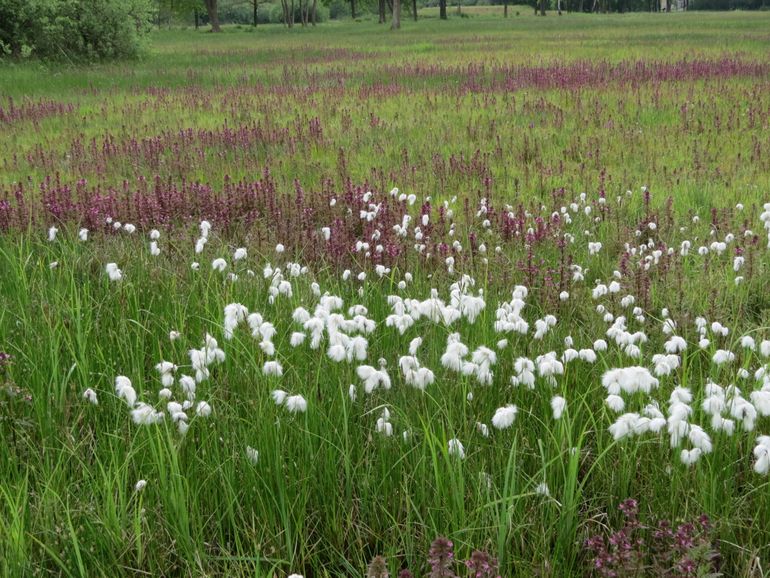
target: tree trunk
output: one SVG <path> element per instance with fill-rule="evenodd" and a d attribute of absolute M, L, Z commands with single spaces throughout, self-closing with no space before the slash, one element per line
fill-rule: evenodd
<path fill-rule="evenodd" d="M 294 20 L 294 0 L 288 1 L 290 0 L 281 0 L 282 7 L 283 13 L 284 24 L 289 28 L 293 28 Z"/>
<path fill-rule="evenodd" d="M 540 14 L 541 16 L 545 16 L 546 15 L 545 6 L 545 1 L 547 0 L 539 0 L 540 4 Z"/>
<path fill-rule="evenodd" d="M 504 0 L 504 18 L 508 18 L 508 0 Z"/>
<path fill-rule="evenodd" d="M 416 0 L 412 0 L 412 4 L 413 18 L 415 22 L 418 20 L 417 9 L 417 2 Z"/>
<path fill-rule="evenodd" d="M 312 25 L 316 27 L 317 19 L 317 0 L 313 0 L 312 9 Z"/>
<path fill-rule="evenodd" d="M 393 0 L 393 13 L 392 17 L 391 30 L 396 30 L 400 29 L 400 20 L 401 4 L 400 0 Z"/>
<path fill-rule="evenodd" d="M 258 22 L 258 0 L 252 0 L 253 4 L 253 26 L 257 28 Z"/>
<path fill-rule="evenodd" d="M 385 23 L 386 19 L 386 17 L 385 0 L 379 0 L 379 21 L 377 21 L 381 24 Z"/>
<path fill-rule="evenodd" d="M 440 18 L 440 19 L 445 20 L 447 20 L 447 6 L 446 4 L 447 0 L 439 0 Z"/>
<path fill-rule="evenodd" d="M 459 0 L 457 2 L 457 14 L 460 15 L 461 13 L 461 1 Z"/>
<path fill-rule="evenodd" d="M 205 5 L 208 13 L 209 21 L 211 28 L 211 32 L 220 32 L 221 30 L 218 18 L 218 13 L 217 4 L 218 0 L 205 0 Z"/>
<path fill-rule="evenodd" d="M 557 13 L 560 17 L 562 15 L 561 2 L 561 0 L 557 0 Z"/>
<path fill-rule="evenodd" d="M 357 19 L 356 18 L 356 9 L 355 0 L 350 0 L 351 6 L 351 15 L 353 20 Z"/>
<path fill-rule="evenodd" d="M 197 7 L 194 11 L 194 16 L 195 28 L 196 32 L 199 28 L 199 13 Z"/>

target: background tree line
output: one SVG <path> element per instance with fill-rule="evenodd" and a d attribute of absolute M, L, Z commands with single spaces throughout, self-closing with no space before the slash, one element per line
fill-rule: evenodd
<path fill-rule="evenodd" d="M 406 17 L 416 19 L 421 8 L 439 7 L 439 18 L 447 19 L 452 11 L 462 15 L 462 6 L 502 6 L 504 16 L 508 17 L 509 0 L 156 0 L 158 9 L 156 13 L 158 26 L 184 23 L 194 23 L 196 27 L 209 24 L 215 32 L 224 23 L 256 26 L 271 23 L 292 27 L 296 25 L 311 25 L 331 19 L 368 19 L 377 18 L 380 23 L 393 22 L 393 27 L 398 27 L 402 11 Z M 703 10 L 750 10 L 770 8 L 770 0 L 518 0 L 516 6 L 527 5 L 534 9 L 535 14 L 544 15 L 549 11 L 563 12 L 606 13 L 647 12 L 669 11 L 676 9 Z"/>

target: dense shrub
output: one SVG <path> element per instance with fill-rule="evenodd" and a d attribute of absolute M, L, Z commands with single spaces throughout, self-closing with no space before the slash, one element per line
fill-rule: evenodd
<path fill-rule="evenodd" d="M 46 60 L 85 61 L 135 57 L 139 54 L 142 38 L 149 28 L 151 12 L 150 0 L 0 0 L 0 54 L 16 56 L 36 56 Z"/>
<path fill-rule="evenodd" d="M 251 24 L 253 20 L 253 7 L 249 4 L 238 4 L 236 5 L 222 5 L 219 10 L 219 16 L 220 22 L 225 22 L 235 24 Z"/>
<path fill-rule="evenodd" d="M 349 18 L 351 15 L 350 3 L 345 0 L 331 0 L 327 3 L 330 19 L 336 19 Z"/>

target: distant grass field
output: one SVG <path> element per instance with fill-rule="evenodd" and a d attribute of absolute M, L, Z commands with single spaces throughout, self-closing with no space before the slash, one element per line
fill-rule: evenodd
<path fill-rule="evenodd" d="M 397 33 L 373 22 L 331 22 L 314 28 L 228 27 L 219 35 L 188 29 L 154 31 L 141 61 L 75 67 L 13 62 L 0 63 L 0 570 L 4 576 L 364 576 L 372 557 L 384 554 L 391 577 L 408 566 L 416 577 L 427 575 L 430 542 L 439 535 L 452 538 L 458 563 L 482 549 L 498 560 L 499 572 L 478 573 L 455 565 L 458 576 L 717 576 L 755 578 L 770 575 L 770 437 L 770 326 L 768 249 L 770 169 L 770 12 L 533 16 L 529 7 L 465 7 L 460 19 L 451 5 L 445 23 L 429 8 Z M 391 386 L 366 379 L 386 370 Z M 640 366 L 630 377 L 609 370 Z"/>
<path fill-rule="evenodd" d="M 66 180 L 99 176 L 100 182 L 113 183 L 143 175 L 178 176 L 170 167 L 184 161 L 187 176 L 220 184 L 225 173 L 236 179 L 268 166 L 285 187 L 297 179 L 312 184 L 337 175 L 340 149 L 352 180 L 382 184 L 383 178 L 427 190 L 439 186 L 446 195 L 457 194 L 469 182 L 451 178 L 435 183 L 434 160 L 481 155 L 475 177 L 488 172 L 504 195 L 516 189 L 543 192 L 555 185 L 590 191 L 603 179 L 621 188 L 640 183 L 672 193 L 703 194 L 726 183 L 731 191 L 768 185 L 767 135 L 762 122 L 767 110 L 766 71 L 727 70 L 731 60 L 766 65 L 768 14 L 705 14 L 533 17 L 407 21 L 397 36 L 375 23 L 336 23 L 288 32 L 278 27 L 230 29 L 219 36 L 193 30 L 155 33 L 145 61 L 80 69 L 48 69 L 38 65 L 5 65 L 0 71 L 0 95 L 17 99 L 45 99 L 75 107 L 71 113 L 6 125 L 0 137 L 3 155 L 0 185 L 56 173 Z M 119 159 L 102 168 L 90 154 L 80 159 L 79 147 L 101 145 L 108 134 L 119 142 L 157 138 L 160 133 L 195 128 L 220 129 L 225 122 L 234 126 L 257 122 L 268 130 L 288 128 L 290 137 L 316 115 L 321 121 L 324 136 L 311 149 L 298 137 L 299 150 L 287 155 L 287 144 L 260 145 L 235 164 L 233 154 L 216 145 L 217 155 L 205 162 L 174 160 L 168 147 L 156 151 L 157 159 Z M 634 81 L 634 66 L 651 67 L 649 83 Z M 690 64 L 700 60 L 714 64 L 710 72 Z"/>

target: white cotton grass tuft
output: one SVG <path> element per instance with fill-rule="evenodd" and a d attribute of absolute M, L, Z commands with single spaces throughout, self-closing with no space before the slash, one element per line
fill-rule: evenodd
<path fill-rule="evenodd" d="M 143 479 L 139 479 L 141 480 L 137 481 L 134 487 L 135 492 L 139 493 L 140 492 L 147 486 L 147 481 Z"/>
<path fill-rule="evenodd" d="M 463 460 L 466 456 L 464 447 L 460 440 L 456 438 L 448 440 L 448 456 L 456 457 Z"/>
<path fill-rule="evenodd" d="M 105 270 L 110 280 L 114 282 L 121 281 L 123 277 L 122 271 L 118 267 L 116 263 L 109 263 L 105 266 Z"/>
<path fill-rule="evenodd" d="M 557 396 L 552 397 L 550 404 L 552 409 L 553 419 L 557 420 L 561 419 L 566 408 L 566 399 L 563 397 L 557 395 Z"/>
<path fill-rule="evenodd" d="M 763 435 L 757 438 L 757 443 L 753 450 L 753 453 L 755 460 L 753 468 L 755 472 L 761 475 L 767 475 L 770 471 L 770 436 Z"/>
<path fill-rule="evenodd" d="M 250 463 L 254 465 L 258 464 L 259 458 L 259 451 L 255 449 L 250 446 L 246 446 L 246 456 Z"/>
<path fill-rule="evenodd" d="M 272 391 L 271 396 L 276 405 L 283 405 L 288 395 L 285 391 L 278 389 Z"/>
<path fill-rule="evenodd" d="M 641 416 L 636 413 L 627 413 L 618 417 L 616 421 L 609 427 L 609 431 L 615 441 L 619 441 L 634 434 L 639 433 L 637 429 Z"/>
<path fill-rule="evenodd" d="M 712 360 L 715 365 L 721 365 L 731 363 L 735 360 L 735 354 L 727 350 L 719 349 L 713 354 Z"/>
<path fill-rule="evenodd" d="M 270 357 L 271 356 L 275 355 L 275 346 L 273 342 L 269 340 L 262 340 L 259 344 L 260 349 L 262 350 L 264 354 Z"/>
<path fill-rule="evenodd" d="M 302 413 L 306 412 L 307 408 L 307 402 L 303 396 L 299 395 L 294 395 L 286 398 L 285 402 L 285 406 L 287 410 L 291 413 Z"/>
<path fill-rule="evenodd" d="M 606 405 L 614 412 L 618 413 L 622 412 L 625 408 L 625 402 L 621 396 L 614 394 L 609 394 L 605 400 Z"/>
<path fill-rule="evenodd" d="M 125 401 L 128 406 L 132 407 L 135 405 L 137 397 L 136 393 L 129 378 L 125 376 L 117 376 L 115 379 L 115 391 L 117 396 Z"/>
<path fill-rule="evenodd" d="M 192 377 L 187 375 L 183 375 L 178 378 L 178 383 L 182 391 L 185 395 L 188 400 L 194 399 L 196 394 L 197 384 L 196 380 Z"/>
<path fill-rule="evenodd" d="M 234 331 L 238 325 L 246 321 L 249 316 L 248 309 L 243 305 L 239 303 L 231 303 L 224 307 L 223 337 L 227 340 L 233 339 Z"/>
<path fill-rule="evenodd" d="M 93 405 L 98 405 L 98 398 L 96 393 L 93 389 L 89 388 L 83 392 L 83 399 L 84 399 Z"/>
<path fill-rule="evenodd" d="M 160 423 L 166 415 L 161 412 L 156 411 L 154 407 L 143 402 L 138 402 L 131 411 L 131 416 L 134 423 L 138 425 L 154 425 Z"/>
<path fill-rule="evenodd" d="M 379 370 L 367 365 L 368 366 L 359 366 L 356 371 L 357 376 L 364 382 L 364 387 L 367 394 L 369 394 L 379 387 L 381 387 L 386 390 L 391 388 L 391 380 L 384 368 L 379 369 Z"/>
<path fill-rule="evenodd" d="M 512 404 L 509 404 L 496 410 L 491 420 L 494 427 L 500 430 L 508 428 L 513 424 L 518 410 L 516 406 Z"/>
<path fill-rule="evenodd" d="M 524 385 L 530 389 L 534 389 L 535 383 L 535 373 L 534 375 L 535 365 L 530 359 L 523 357 L 518 357 L 514 363 L 514 369 L 517 373 L 516 378 L 516 385 Z"/>
<path fill-rule="evenodd" d="M 161 363 L 156 364 L 155 369 L 159 373 L 161 378 L 161 382 L 164 387 L 171 387 L 174 382 L 174 373 L 177 369 L 177 366 L 170 362 L 164 361 L 159 362 Z"/>
<path fill-rule="evenodd" d="M 280 389 L 272 390 L 271 396 L 276 405 L 281 406 L 283 405 L 290 413 L 304 413 L 307 409 L 307 402 L 303 396 L 299 395 L 290 395 L 286 392 Z"/>
<path fill-rule="evenodd" d="M 741 339 L 740 343 L 742 348 L 752 350 L 752 351 L 756 349 L 756 343 L 753 337 L 748 335 L 744 335 Z"/>
<path fill-rule="evenodd" d="M 638 366 L 630 366 L 632 367 L 618 368 L 609 370 L 602 376 L 602 384 L 609 393 L 617 395 L 623 392 L 630 394 L 640 391 L 646 394 L 650 394 L 653 389 L 657 389 L 659 382 L 650 372 L 647 368 Z"/>
<path fill-rule="evenodd" d="M 419 349 L 423 342 L 422 337 L 416 337 L 410 342 L 409 349 L 409 355 L 416 356 Z"/>
<path fill-rule="evenodd" d="M 376 426 L 376 432 L 381 434 L 386 437 L 389 437 L 393 435 L 393 428 L 392 423 L 388 422 L 389 415 L 384 415 L 377 419 Z"/>
<path fill-rule="evenodd" d="M 282 377 L 283 373 L 283 369 L 281 365 L 278 361 L 273 360 L 269 361 L 266 361 L 263 366 L 263 374 L 266 376 Z"/>
<path fill-rule="evenodd" d="M 201 417 L 205 418 L 210 416 L 212 412 L 211 406 L 205 401 L 200 401 L 196 407 L 196 414 Z"/>
<path fill-rule="evenodd" d="M 683 448 L 680 453 L 680 460 L 683 464 L 687 466 L 691 466 L 695 464 L 699 460 L 703 453 L 700 448 L 695 448 L 688 450 Z"/>
<path fill-rule="evenodd" d="M 759 415 L 765 417 L 770 416 L 770 389 L 764 389 L 762 390 L 755 391 L 750 394 L 750 399 L 756 410 Z"/>

